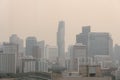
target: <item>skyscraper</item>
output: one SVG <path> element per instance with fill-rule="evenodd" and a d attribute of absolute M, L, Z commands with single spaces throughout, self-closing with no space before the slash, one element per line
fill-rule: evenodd
<path fill-rule="evenodd" d="M 81 44 L 82 43 L 77 43 L 74 45 L 72 45 L 69 47 L 70 59 L 69 69 L 73 71 L 78 71 L 78 65 L 85 65 L 86 63 L 86 59 L 87 47 L 86 46 Z M 78 64 L 78 62 L 79 62 L 79 63 Z"/>
<path fill-rule="evenodd" d="M 60 21 L 58 25 L 57 39 L 58 53 L 59 63 L 62 67 L 63 66 L 65 65 L 64 61 L 65 63 L 65 22 L 64 21 Z"/>
<path fill-rule="evenodd" d="M 76 43 L 82 43 L 83 45 L 87 45 L 88 41 L 88 36 L 89 32 L 91 32 L 90 26 L 83 26 L 82 29 L 82 33 L 81 33 L 77 35 L 76 36 Z"/>
<path fill-rule="evenodd" d="M 93 33 L 89 33 L 88 42 L 88 56 L 93 57 L 96 55 L 110 55 L 111 57 L 113 50 L 113 42 L 111 36 L 110 37 L 109 33 L 97 32 L 91 32 Z"/>
<path fill-rule="evenodd" d="M 32 50 L 33 54 L 32 53 L 33 58 L 37 59 L 42 58 L 42 54 L 41 53 L 42 49 L 38 46 L 33 46 Z"/>
<path fill-rule="evenodd" d="M 18 53 L 17 58 L 17 62 L 19 69 L 19 73 L 21 70 L 21 56 L 22 58 L 25 54 L 24 48 L 23 44 L 24 46 L 23 41 L 23 40 L 19 38 L 16 34 L 12 34 L 9 38 L 9 42 L 12 44 L 14 44 L 18 46 Z"/>
<path fill-rule="evenodd" d="M 10 43 L 4 43 L 1 51 L 0 52 L 0 73 L 14 73 L 19 72 L 19 68 L 18 59 L 18 45 Z"/>
<path fill-rule="evenodd" d="M 36 46 L 37 44 L 37 39 L 34 37 L 28 37 L 26 40 L 26 56 L 32 56 L 33 52 L 32 49 L 33 51 L 33 46 Z"/>
<path fill-rule="evenodd" d="M 32 56 L 37 59 L 41 58 L 45 58 L 44 54 L 45 56 L 44 52 L 45 54 L 45 48 L 44 50 L 45 46 L 45 41 L 40 41 L 36 43 L 37 44 L 33 46 L 32 49 Z"/>
<path fill-rule="evenodd" d="M 43 40 L 38 42 L 37 41 L 37 46 L 41 49 L 40 54 L 41 54 L 41 58 L 45 58 L 46 57 L 45 52 L 45 41 Z"/>
<path fill-rule="evenodd" d="M 18 45 L 18 54 L 19 52 L 18 56 L 20 57 L 24 57 L 23 56 L 25 52 L 24 51 L 24 47 L 23 40 L 19 38 L 16 34 L 12 34 L 9 39 L 9 41 L 10 43 Z"/>

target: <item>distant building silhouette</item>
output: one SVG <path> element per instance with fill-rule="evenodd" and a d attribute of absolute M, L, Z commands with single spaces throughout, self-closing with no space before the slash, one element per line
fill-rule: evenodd
<path fill-rule="evenodd" d="M 41 50 L 39 56 L 41 53 L 41 58 L 46 58 L 45 51 L 45 41 L 43 39 L 42 41 L 38 41 L 37 44 L 37 45 Z"/>
<path fill-rule="evenodd" d="M 89 33 L 88 42 L 88 56 L 92 57 L 96 55 L 112 55 L 113 51 L 113 42 L 111 37 L 109 33 L 107 33 L 99 32 L 101 33 L 97 32 L 91 32 L 93 33 Z"/>
<path fill-rule="evenodd" d="M 39 59 L 40 58 L 45 58 L 45 41 L 40 41 L 36 43 L 37 44 L 33 46 L 32 49 L 32 54 L 33 58 Z"/>
<path fill-rule="evenodd" d="M 19 68 L 18 59 L 18 46 L 16 44 L 8 43 L 3 43 L 2 51 L 0 53 L 0 73 L 15 73 L 19 72 Z"/>
<path fill-rule="evenodd" d="M 18 45 L 18 51 L 19 55 L 17 56 L 23 57 L 25 52 L 24 51 L 24 44 L 23 40 L 19 38 L 16 34 L 12 34 L 9 38 L 9 41 L 10 43 Z"/>
<path fill-rule="evenodd" d="M 58 25 L 57 39 L 58 53 L 58 54 L 60 65 L 64 66 L 65 65 L 64 61 L 65 57 L 65 22 L 64 21 L 60 21 Z"/>
<path fill-rule="evenodd" d="M 120 45 L 116 44 L 115 43 L 114 50 L 114 60 L 118 61 L 120 65 Z"/>
<path fill-rule="evenodd" d="M 17 63 L 19 67 L 19 72 L 21 72 L 22 71 L 21 66 L 21 59 L 24 55 L 25 57 L 25 52 L 23 40 L 19 38 L 16 34 L 12 34 L 9 38 L 9 43 L 14 44 L 18 46 L 18 56 L 17 54 L 18 62 Z"/>
<path fill-rule="evenodd" d="M 34 37 L 28 37 L 26 40 L 26 56 L 32 56 L 33 52 L 32 49 L 33 51 L 33 46 L 36 46 L 37 44 L 37 39 Z"/>
<path fill-rule="evenodd" d="M 37 46 L 33 46 L 32 51 L 33 55 L 32 53 L 33 58 L 38 59 L 42 57 L 42 53 L 41 52 L 42 50 L 39 46 L 35 45 Z"/>
<path fill-rule="evenodd" d="M 54 63 L 57 61 L 58 55 L 58 48 L 55 46 L 53 46 L 47 45 L 45 49 L 47 57 L 47 60 L 49 60 L 49 62 Z"/>
<path fill-rule="evenodd" d="M 75 45 L 71 45 L 69 48 L 70 60 L 72 60 L 70 64 L 70 66 L 69 66 L 72 71 L 78 71 L 78 65 L 86 65 L 86 59 L 87 47 L 86 46 L 81 44 L 82 43 L 76 43 Z M 78 62 L 79 62 L 79 63 L 78 64 Z"/>
<path fill-rule="evenodd" d="M 91 32 L 90 26 L 83 26 L 82 29 L 82 33 L 81 33 L 77 35 L 76 36 L 76 43 L 82 43 L 83 45 L 87 45 L 88 41 L 88 36 L 89 32 Z"/>

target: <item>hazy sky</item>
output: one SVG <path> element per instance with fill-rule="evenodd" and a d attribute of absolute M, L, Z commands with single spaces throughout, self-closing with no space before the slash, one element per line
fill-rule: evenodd
<path fill-rule="evenodd" d="M 91 25 L 92 31 L 104 32 L 108 32 L 111 33 L 113 40 L 114 38 L 114 43 L 120 43 L 120 0 L 0 0 L 0 42 L 7 41 L 8 41 L 8 37 L 12 34 L 19 34 L 17 35 L 24 39 L 26 38 L 24 37 L 31 36 L 35 36 L 39 39 L 37 40 L 45 40 L 47 44 L 54 45 L 56 45 L 56 34 L 58 26 L 58 21 L 60 20 L 64 20 L 66 24 L 66 45 L 71 44 L 72 44 L 75 42 L 75 38 L 76 34 L 80 33 L 81 31 L 82 26 L 87 25 Z"/>

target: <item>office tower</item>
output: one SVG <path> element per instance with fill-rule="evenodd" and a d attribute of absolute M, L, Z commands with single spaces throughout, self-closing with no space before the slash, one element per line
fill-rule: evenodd
<path fill-rule="evenodd" d="M 64 21 L 60 21 L 58 25 L 57 39 L 58 53 L 59 60 L 59 64 L 62 66 L 65 66 L 65 22 Z"/>
<path fill-rule="evenodd" d="M 73 51 L 71 57 L 72 55 L 72 58 L 76 59 L 77 58 L 81 59 L 79 58 L 85 58 L 86 60 L 87 47 L 84 45 L 80 43 L 76 43 L 78 44 L 73 45 Z"/>
<path fill-rule="evenodd" d="M 86 65 L 86 61 L 87 57 L 86 59 L 87 51 L 87 46 L 86 46 L 81 43 L 76 43 L 75 45 L 71 45 L 69 48 L 69 51 L 68 51 L 70 55 L 70 60 L 69 67 L 70 65 L 69 69 L 73 71 L 78 71 L 78 69 L 79 67 L 77 66 L 82 65 Z"/>
<path fill-rule="evenodd" d="M 88 41 L 88 36 L 89 32 L 91 32 L 90 26 L 83 26 L 82 29 L 82 33 L 81 33 L 77 35 L 76 36 L 76 43 L 82 43 L 83 45 L 87 45 Z"/>
<path fill-rule="evenodd" d="M 25 52 L 24 51 L 24 45 L 23 40 L 19 38 L 16 34 L 14 34 L 10 36 L 9 41 L 10 43 L 18 45 L 18 49 L 19 57 L 23 57 Z"/>
<path fill-rule="evenodd" d="M 41 42 L 40 40 L 37 44 L 37 46 L 41 49 L 40 54 L 41 54 L 41 58 L 45 58 L 45 41 L 43 39 Z"/>
<path fill-rule="evenodd" d="M 58 48 L 55 46 L 53 46 L 47 45 L 45 51 L 47 56 L 47 60 L 52 63 L 55 63 L 57 61 L 58 55 Z"/>
<path fill-rule="evenodd" d="M 0 73 L 16 73 L 16 54 L 5 54 L 0 52 L 0 66 L 1 64 L 0 69 Z"/>
<path fill-rule="evenodd" d="M 82 58 L 80 59 L 86 59 L 87 51 L 87 46 L 86 46 L 81 43 L 77 43 L 74 45 L 69 46 L 68 50 L 69 56 L 70 54 L 70 59 L 75 59 L 80 58 L 78 59 Z"/>
<path fill-rule="evenodd" d="M 45 58 L 45 41 L 41 41 L 37 42 L 37 44 L 33 46 L 32 51 L 33 55 L 32 53 L 32 56 L 37 59 L 41 58 Z"/>
<path fill-rule="evenodd" d="M 26 56 L 32 56 L 33 52 L 32 54 L 33 50 L 32 52 L 33 49 L 33 46 L 36 46 L 37 44 L 37 39 L 34 37 L 28 37 L 26 40 Z"/>
<path fill-rule="evenodd" d="M 33 54 L 32 53 L 33 58 L 37 59 L 42 58 L 42 50 L 39 46 L 35 45 L 37 46 L 33 46 L 32 52 Z"/>
<path fill-rule="evenodd" d="M 10 43 L 4 43 L 2 48 L 0 52 L 0 73 L 15 73 L 19 72 L 18 58 L 17 54 L 18 56 L 18 46 L 14 44 Z"/>
<path fill-rule="evenodd" d="M 18 45 L 10 43 L 3 43 L 3 52 L 6 54 L 14 54 L 18 55 Z"/>
<path fill-rule="evenodd" d="M 114 50 L 114 60 L 118 62 L 119 62 L 120 65 L 120 45 L 116 44 L 115 43 Z"/>
<path fill-rule="evenodd" d="M 107 33 L 99 32 L 101 33 L 97 32 L 91 32 L 93 33 L 89 33 L 88 42 L 88 56 L 90 57 L 94 57 L 96 55 L 108 55 L 112 56 L 113 50 L 113 42 L 111 36 L 110 37 L 109 33 Z"/>
<path fill-rule="evenodd" d="M 19 72 L 21 72 L 22 71 L 21 66 L 21 59 L 24 55 L 25 56 L 24 44 L 22 39 L 19 38 L 16 34 L 12 34 L 9 38 L 9 43 L 14 44 L 16 44 L 18 47 L 18 53 L 17 57 L 18 55 L 18 60 L 17 64 L 19 65 Z"/>

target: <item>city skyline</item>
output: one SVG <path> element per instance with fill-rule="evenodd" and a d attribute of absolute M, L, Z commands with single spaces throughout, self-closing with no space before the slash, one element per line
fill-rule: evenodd
<path fill-rule="evenodd" d="M 36 80 L 40 79 L 49 80 L 120 80 L 120 33 L 119 35 L 120 29 L 120 0 L 0 0 L 0 58 L 0 80 L 29 80 Z"/>
<path fill-rule="evenodd" d="M 51 44 L 56 45 L 56 36 L 58 21 L 63 20 L 64 20 L 66 24 L 65 28 L 66 36 L 65 41 L 67 47 L 70 44 L 74 44 L 75 42 L 75 35 L 80 33 L 82 31 L 81 28 L 83 26 L 90 25 L 92 29 L 93 33 L 94 31 L 99 32 L 108 32 L 112 34 L 112 37 L 114 41 L 114 43 L 116 43 L 120 44 L 120 39 L 119 30 L 120 22 L 119 24 L 120 18 L 120 14 L 119 16 L 120 10 L 120 5 L 119 7 L 120 2 L 117 0 L 103 0 L 99 1 L 93 0 L 89 1 L 85 0 L 84 1 L 80 0 L 70 1 L 67 4 L 68 0 L 62 0 L 54 1 L 56 0 L 49 1 L 45 0 L 47 1 L 36 0 L 36 1 L 31 0 L 27 1 L 19 0 L 10 0 L 12 1 L 6 0 L 1 0 L 0 3 L 0 12 L 1 10 L 0 17 L 0 27 L 2 31 L 0 33 L 0 42 L 7 41 L 9 36 L 12 34 L 16 34 L 25 40 L 26 37 L 29 36 L 35 36 L 40 40 L 45 40 L 47 44 Z"/>

